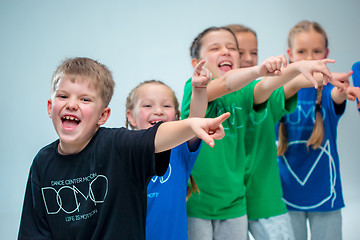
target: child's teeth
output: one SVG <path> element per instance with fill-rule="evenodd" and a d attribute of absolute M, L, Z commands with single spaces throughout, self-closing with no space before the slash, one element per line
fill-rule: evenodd
<path fill-rule="evenodd" d="M 78 121 L 78 119 L 74 117 L 68 116 L 67 116 L 63 118 L 67 120 L 71 120 L 74 121 L 72 120 Z"/>

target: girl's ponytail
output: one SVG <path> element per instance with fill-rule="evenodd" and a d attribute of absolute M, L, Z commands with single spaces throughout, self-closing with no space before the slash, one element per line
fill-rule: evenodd
<path fill-rule="evenodd" d="M 188 200 L 188 199 L 191 195 L 191 194 L 196 192 L 199 193 L 200 193 L 199 189 L 192 175 L 190 175 L 190 180 L 189 178 L 190 184 L 190 188 L 188 185 L 187 189 L 187 193 L 186 200 Z"/>
<path fill-rule="evenodd" d="M 284 121 L 285 121 L 284 117 L 282 118 L 281 119 L 279 125 L 278 139 L 277 154 L 279 156 L 283 156 L 286 151 L 288 146 L 287 135 L 285 126 Z"/>
<path fill-rule="evenodd" d="M 313 131 L 308 141 L 307 142 L 307 147 L 308 149 L 311 144 L 312 146 L 312 148 L 315 149 L 319 148 L 323 140 L 324 136 L 324 128 L 323 119 L 321 113 L 321 103 L 322 93 L 323 87 L 319 87 L 317 90 L 317 97 L 315 110 L 316 112 L 315 124 L 314 125 Z"/>

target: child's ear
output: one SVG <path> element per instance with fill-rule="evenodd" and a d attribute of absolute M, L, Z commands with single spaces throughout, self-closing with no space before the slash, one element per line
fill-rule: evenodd
<path fill-rule="evenodd" d="M 195 58 L 192 58 L 192 59 L 191 63 L 193 67 L 194 69 L 199 62 L 199 60 Z"/>
<path fill-rule="evenodd" d="M 325 58 L 327 58 L 329 54 L 329 48 L 326 49 Z"/>
<path fill-rule="evenodd" d="M 293 60 L 293 56 L 290 48 L 287 48 L 287 52 L 289 59 L 290 62 L 295 62 Z"/>
<path fill-rule="evenodd" d="M 137 126 L 136 122 L 133 116 L 131 111 L 129 110 L 126 111 L 126 116 L 128 120 L 128 121 L 133 128 L 136 128 Z"/>
<path fill-rule="evenodd" d="M 47 109 L 49 117 L 52 118 L 51 115 L 52 105 L 52 101 L 50 98 L 47 103 Z"/>
<path fill-rule="evenodd" d="M 98 124 L 99 126 L 105 124 L 108 119 L 110 116 L 111 111 L 109 107 L 106 107 L 101 114 L 99 121 L 98 119 Z"/>

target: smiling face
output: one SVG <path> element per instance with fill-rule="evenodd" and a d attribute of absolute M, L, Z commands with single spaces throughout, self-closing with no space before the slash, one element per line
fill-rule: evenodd
<path fill-rule="evenodd" d="M 212 31 L 203 36 L 201 48 L 199 54 L 200 59 L 205 59 L 206 61 L 205 67 L 207 67 L 212 74 L 214 78 L 220 77 L 230 70 L 236 68 L 240 67 L 239 58 L 239 52 L 236 44 L 236 40 L 232 34 L 228 31 L 222 29 L 217 31 Z M 193 62 L 193 66 L 196 66 L 197 62 Z"/>
<path fill-rule="evenodd" d="M 126 115 L 128 120 L 134 129 L 146 129 L 156 124 L 157 122 L 162 121 L 164 122 L 176 120 L 176 113 L 174 100 L 174 96 L 171 90 L 166 85 L 155 83 L 149 83 L 145 84 L 138 88 L 136 97 L 133 109 L 127 111 Z"/>
<path fill-rule="evenodd" d="M 101 124 L 104 124 L 110 115 L 110 109 L 105 107 L 99 91 L 89 82 L 91 82 L 87 77 L 77 76 L 70 76 L 64 75 L 58 83 L 51 99 L 48 100 L 48 106 L 47 104 L 48 113 L 53 122 L 53 124 L 60 140 L 58 147 L 60 153 L 65 155 L 78 153 L 87 145 Z"/>
<path fill-rule="evenodd" d="M 254 33 L 250 32 L 237 32 L 236 35 L 237 40 L 239 48 L 240 56 L 240 67 L 243 68 L 249 67 L 256 66 L 258 61 L 258 52 L 257 39 Z"/>
<path fill-rule="evenodd" d="M 291 62 L 295 62 L 301 60 L 319 60 L 323 59 L 327 57 L 329 51 L 326 47 L 326 42 L 323 36 L 319 33 L 312 29 L 306 32 L 301 32 L 295 35 L 291 40 L 291 45 L 287 51 Z"/>

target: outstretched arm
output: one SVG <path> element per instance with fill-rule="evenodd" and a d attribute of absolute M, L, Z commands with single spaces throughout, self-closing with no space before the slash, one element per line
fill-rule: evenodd
<path fill-rule="evenodd" d="M 301 73 L 301 74 L 317 88 L 318 84 L 316 80 L 313 75 L 314 72 L 319 72 L 323 74 L 323 81 L 325 85 L 330 81 L 332 81 L 332 76 L 329 70 L 326 66 L 327 63 L 332 63 L 336 61 L 329 59 L 325 59 L 323 60 L 304 60 L 292 63 L 282 70 L 280 75 L 272 77 L 268 77 L 264 78 L 259 82 L 255 85 L 254 92 L 254 104 L 260 104 L 266 101 L 275 89 L 276 89 L 291 81 L 292 80 Z M 295 94 L 298 89 L 295 92 L 294 88 L 292 95 Z"/>
<path fill-rule="evenodd" d="M 225 135 L 224 130 L 222 126 L 222 122 L 226 120 L 230 115 L 230 113 L 225 113 L 220 116 L 215 118 L 189 118 L 184 120 L 167 122 L 161 124 L 158 129 L 155 138 L 155 151 L 156 153 L 165 151 L 175 147 L 196 136 L 200 138 L 206 142 L 211 148 L 215 146 L 214 139 L 222 139 Z"/>
<path fill-rule="evenodd" d="M 285 99 L 288 99 L 293 96 L 296 92 L 302 88 L 307 88 L 314 87 L 315 84 L 308 80 L 304 75 L 300 74 L 288 83 L 284 85 Z M 349 79 L 352 74 L 352 70 L 347 73 L 331 73 L 332 75 L 332 80 L 329 82 L 333 85 L 341 89 L 346 89 L 349 85 Z M 319 86 L 323 86 L 324 75 L 319 72 L 317 72 L 312 75 Z"/>
<path fill-rule="evenodd" d="M 261 65 L 253 66 L 255 67 L 233 69 L 229 71 L 221 77 L 211 81 L 208 87 L 208 98 L 209 102 L 214 100 L 227 94 L 238 90 L 242 88 L 254 80 L 260 77 L 267 76 L 272 76 L 281 74 L 281 68 L 282 66 L 286 67 L 287 61 L 285 55 L 280 56 L 267 58 Z"/>

